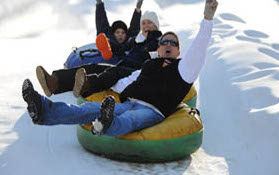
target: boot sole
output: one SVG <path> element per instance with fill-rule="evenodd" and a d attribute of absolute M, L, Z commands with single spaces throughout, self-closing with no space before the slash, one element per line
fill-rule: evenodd
<path fill-rule="evenodd" d="M 38 117 L 39 113 L 34 100 L 34 96 L 33 98 L 35 92 L 34 88 L 30 80 L 29 79 L 25 79 L 22 86 L 22 95 L 24 100 L 28 105 L 27 109 L 28 109 L 29 116 L 30 116 L 33 122 L 34 123 L 36 124 L 37 123 L 39 119 Z"/>
<path fill-rule="evenodd" d="M 112 122 L 114 118 L 113 114 L 115 105 L 115 101 L 114 97 L 110 96 L 111 97 L 108 97 L 102 102 L 100 112 L 101 113 L 100 115 L 101 117 L 92 122 L 92 127 L 91 131 L 93 135 L 95 135 L 99 136 L 104 134 L 111 125 Z M 96 129 L 93 127 L 97 127 Z"/>
<path fill-rule="evenodd" d="M 29 101 L 30 103 L 30 96 L 28 95 L 31 91 L 31 94 L 34 90 L 33 86 L 29 79 L 25 79 L 27 80 L 24 80 L 22 87 L 22 94 L 24 101 L 28 103 Z"/>
<path fill-rule="evenodd" d="M 85 69 L 81 68 L 82 69 L 78 69 L 75 76 L 75 82 L 73 90 L 73 94 L 76 98 L 77 97 L 81 96 L 81 92 L 83 88 L 85 81 L 85 75 L 86 77 Z"/>
<path fill-rule="evenodd" d="M 110 126 L 112 122 L 114 117 L 113 118 L 114 113 L 115 101 L 114 97 L 110 96 L 108 97 L 102 102 L 100 111 L 101 115 L 100 119 L 99 117 L 100 122 L 104 125 L 103 128 L 104 126 L 103 132 L 105 133 L 106 131 Z M 107 124 L 109 125 L 105 126 L 104 123 L 104 122 L 108 122 Z"/>
<path fill-rule="evenodd" d="M 43 67 L 39 66 L 36 68 L 36 75 L 39 82 L 44 92 L 47 97 L 50 97 L 52 94 L 49 88 L 48 89 L 46 78 L 44 72 L 46 72 Z"/>
<path fill-rule="evenodd" d="M 112 58 L 113 54 L 111 50 L 110 44 L 105 34 L 99 34 L 96 39 L 96 46 L 101 53 L 103 58 L 106 60 L 110 60 L 108 59 Z"/>

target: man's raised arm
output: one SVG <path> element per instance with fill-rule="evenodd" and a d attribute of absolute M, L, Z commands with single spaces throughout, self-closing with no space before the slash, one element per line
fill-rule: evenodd
<path fill-rule="evenodd" d="M 205 60 L 207 47 L 211 37 L 213 24 L 212 20 L 218 5 L 218 2 L 215 0 L 206 0 L 206 2 L 204 12 L 204 18 L 201 23 L 199 32 L 195 38 L 192 42 L 189 48 L 186 53 L 182 58 L 182 59 L 179 63 L 178 69 L 180 74 L 184 81 L 188 83 L 193 83 L 197 78 L 200 72 L 200 71 L 204 64 Z"/>

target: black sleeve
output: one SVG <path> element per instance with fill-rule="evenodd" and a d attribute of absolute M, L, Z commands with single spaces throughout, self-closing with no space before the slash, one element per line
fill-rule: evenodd
<path fill-rule="evenodd" d="M 140 31 L 140 26 L 141 12 L 138 12 L 135 10 L 132 17 L 130 24 L 130 26 L 128 30 L 127 35 L 129 37 L 133 37 L 137 36 Z"/>
<path fill-rule="evenodd" d="M 96 7 L 95 21 L 96 23 L 97 35 L 101 33 L 105 33 L 106 35 L 110 35 L 111 31 L 110 32 L 110 27 L 107 16 L 104 6 L 104 3 L 99 3 L 101 4 L 97 4 Z"/>
<path fill-rule="evenodd" d="M 121 79 L 126 77 L 130 75 L 134 70 L 128 69 L 124 67 L 112 67 L 105 70 L 105 71 L 99 74 L 100 75 L 94 74 L 88 75 L 88 77 L 90 84 L 90 90 L 81 95 L 84 97 L 86 97 L 92 94 L 93 93 L 95 93 L 110 89 L 113 86 Z"/>
<path fill-rule="evenodd" d="M 136 44 L 127 56 L 123 57 L 119 63 L 116 65 L 120 66 L 127 67 L 135 69 L 141 69 L 143 63 L 147 60 L 151 59 L 149 52 L 146 49 L 144 45 L 140 44 Z"/>
<path fill-rule="evenodd" d="M 108 69 L 100 74 L 99 75 L 98 77 L 101 82 L 102 80 L 103 89 L 108 89 L 115 85 L 118 81 L 119 80 L 128 76 L 132 74 L 131 73 L 135 70 L 133 70 L 123 67 L 116 66 Z"/>
<path fill-rule="evenodd" d="M 157 50 L 159 45 L 158 46 L 159 39 L 162 35 L 162 32 L 160 31 L 156 31 L 156 30 L 154 31 L 149 31 L 146 39 L 144 42 L 144 44 L 146 48 L 149 52 L 151 51 L 155 51 Z"/>

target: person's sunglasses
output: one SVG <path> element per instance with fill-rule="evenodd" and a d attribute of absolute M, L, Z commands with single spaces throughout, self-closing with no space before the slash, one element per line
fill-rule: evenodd
<path fill-rule="evenodd" d="M 179 45 L 177 41 L 165 39 L 162 40 L 161 39 L 159 43 L 161 43 L 159 44 L 164 46 L 170 44 L 171 46 L 178 47 L 178 45 Z"/>

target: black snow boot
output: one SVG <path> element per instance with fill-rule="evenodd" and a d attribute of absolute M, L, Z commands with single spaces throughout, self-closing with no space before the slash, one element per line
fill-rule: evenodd
<path fill-rule="evenodd" d="M 24 101 L 28 104 L 27 108 L 29 115 L 31 118 L 34 124 L 39 124 L 40 120 L 40 116 L 42 108 L 41 96 L 39 95 L 37 91 L 35 91 L 31 82 L 29 79 L 25 79 L 22 86 L 22 94 Z"/>
<path fill-rule="evenodd" d="M 100 111 L 101 115 L 100 118 L 99 118 L 92 122 L 92 133 L 95 135 L 101 135 L 105 133 L 106 133 L 107 129 L 110 127 L 112 122 L 114 118 L 114 114 L 115 98 L 112 96 L 108 96 L 107 98 L 103 100 Z"/>

